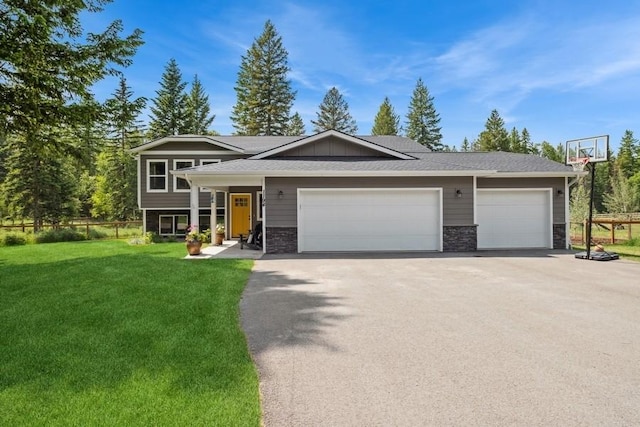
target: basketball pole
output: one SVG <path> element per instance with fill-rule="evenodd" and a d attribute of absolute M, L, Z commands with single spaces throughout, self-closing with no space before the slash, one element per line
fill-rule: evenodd
<path fill-rule="evenodd" d="M 590 163 L 591 167 L 591 177 L 590 200 L 589 213 L 588 226 L 586 232 L 586 245 L 587 243 L 586 252 L 586 258 L 587 260 L 591 259 L 591 246 L 592 224 L 593 213 L 594 201 L 595 175 L 596 163 Z"/>

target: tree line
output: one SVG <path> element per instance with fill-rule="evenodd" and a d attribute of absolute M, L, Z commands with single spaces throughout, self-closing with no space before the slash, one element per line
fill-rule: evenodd
<path fill-rule="evenodd" d="M 156 96 L 151 99 L 136 97 L 121 70 L 131 64 L 136 49 L 144 43 L 139 28 L 124 37 L 122 21 L 117 20 L 109 24 L 101 34 L 83 32 L 80 17 L 82 13 L 99 13 L 109 0 L 66 1 L 25 3 L 18 0 L 5 0 L 0 5 L 0 143 L 0 213 L 3 218 L 33 218 L 36 229 L 46 221 L 54 223 L 79 215 L 115 220 L 136 218 L 136 164 L 129 150 L 145 141 L 176 134 L 216 134 L 208 95 L 197 74 L 187 84 L 174 58 L 169 60 L 162 74 Z M 288 53 L 272 21 L 267 21 L 262 32 L 241 58 L 235 89 L 237 98 L 231 116 L 236 135 L 304 135 L 307 130 L 300 114 L 292 110 L 296 96 L 289 77 Z M 370 133 L 374 135 L 404 135 L 435 151 L 454 151 L 458 148 L 443 145 L 439 115 L 426 85 L 420 77 L 413 91 L 403 126 L 388 97 L 384 98 L 375 117 Z M 460 149 L 464 151 L 509 151 L 536 154 L 564 163 L 563 147 L 547 143 L 533 144 L 527 129 L 506 131 L 498 112 L 493 110 L 481 134 L 471 143 L 465 138 Z M 333 129 L 356 135 L 358 127 L 343 96 L 335 86 L 326 92 L 311 123 L 314 132 Z M 91 91 L 92 85 L 110 75 L 120 76 L 117 87 L 104 103 L 96 102 Z M 638 142 L 631 136 L 630 156 L 618 154 L 627 171 L 638 169 Z M 600 185 L 613 189 L 617 182 L 612 171 L 610 181 Z M 146 126 L 141 117 L 148 105 L 150 113 Z"/>

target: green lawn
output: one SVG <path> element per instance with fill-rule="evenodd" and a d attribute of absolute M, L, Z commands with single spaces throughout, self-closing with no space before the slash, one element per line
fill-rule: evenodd
<path fill-rule="evenodd" d="M 91 241 L 0 248 L 0 425 L 220 425 L 259 426 L 260 412 L 257 373 L 248 352 L 245 337 L 239 326 L 239 301 L 253 263 L 247 260 L 221 260 L 189 261 L 181 259 L 187 252 L 181 243 L 131 247 L 121 241 Z"/>

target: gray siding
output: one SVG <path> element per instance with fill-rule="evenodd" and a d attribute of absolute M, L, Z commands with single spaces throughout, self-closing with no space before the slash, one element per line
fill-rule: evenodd
<path fill-rule="evenodd" d="M 477 188 L 552 188 L 553 214 L 553 224 L 565 224 L 565 198 L 564 194 L 565 188 L 565 178 L 477 178 Z M 562 190 L 563 194 L 560 196 L 556 195 L 558 190 Z"/>
<path fill-rule="evenodd" d="M 471 177 L 368 177 L 338 178 L 307 177 L 303 178 L 266 178 L 266 212 L 268 227 L 297 227 L 297 188 L 399 188 L 430 187 L 443 189 L 443 225 L 473 225 L 473 181 Z M 456 197 L 456 189 L 461 189 L 462 197 Z M 283 199 L 278 198 L 278 191 L 283 191 Z"/>
<path fill-rule="evenodd" d="M 278 156 L 289 157 L 321 157 L 325 156 L 334 157 L 391 157 L 378 151 L 352 143 L 336 137 L 327 137 L 315 142 L 306 144 L 280 153 Z"/>
<path fill-rule="evenodd" d="M 200 155 L 196 156 L 186 153 L 183 155 L 156 155 L 146 152 L 140 155 L 140 174 L 138 178 L 138 184 L 141 190 L 139 203 L 141 208 L 145 209 L 154 208 L 189 208 L 190 204 L 190 192 L 174 192 L 173 174 L 168 174 L 168 192 L 147 192 L 147 160 L 151 159 L 162 160 L 167 160 L 168 171 L 173 170 L 174 160 L 184 159 L 187 160 L 194 160 L 196 166 L 200 165 L 200 160 L 207 160 L 218 159 L 225 161 L 243 158 L 246 156 L 236 154 L 224 155 Z M 210 193 L 202 191 L 199 197 L 200 206 L 210 206 Z M 163 147 L 173 143 L 167 143 L 162 146 Z"/>

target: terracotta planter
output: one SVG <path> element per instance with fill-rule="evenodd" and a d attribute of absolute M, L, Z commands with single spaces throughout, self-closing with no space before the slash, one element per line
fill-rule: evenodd
<path fill-rule="evenodd" d="M 215 244 L 219 246 L 223 244 L 224 236 L 224 234 L 222 233 L 217 233 L 215 236 Z"/>
<path fill-rule="evenodd" d="M 202 242 L 198 241 L 194 241 L 196 242 L 187 242 L 186 245 L 189 255 L 199 255 L 201 252 Z"/>

